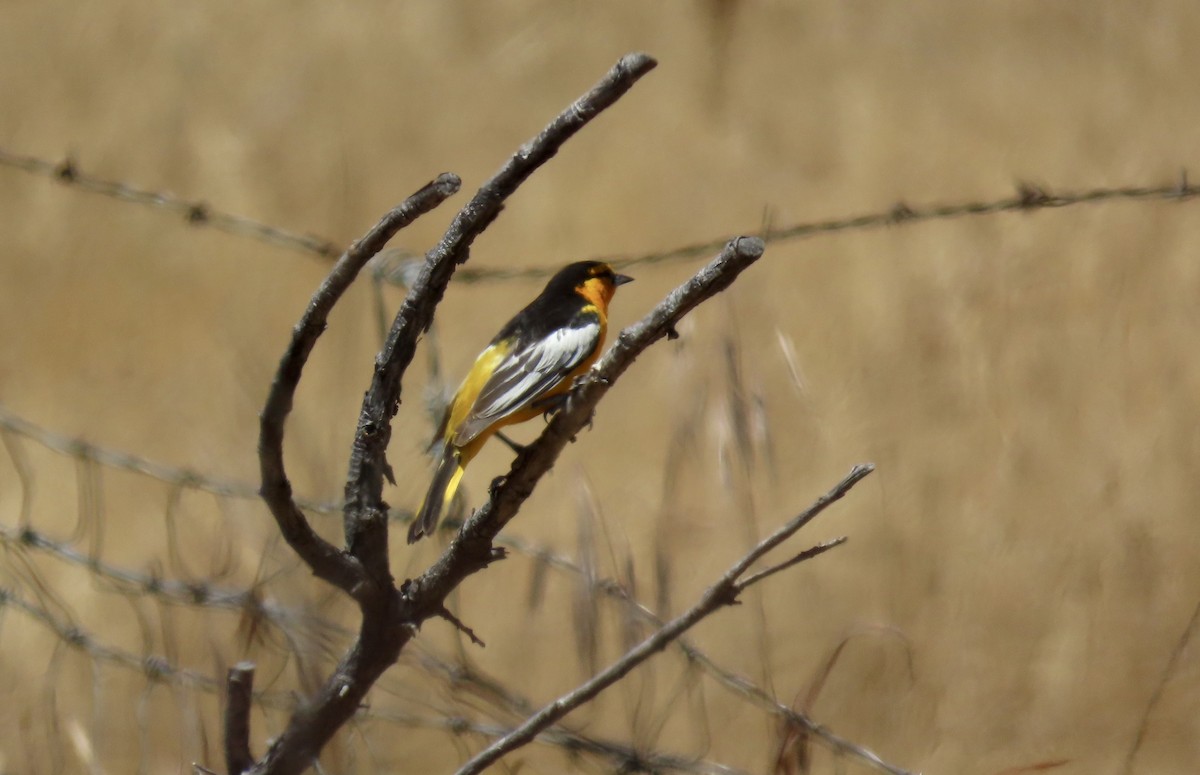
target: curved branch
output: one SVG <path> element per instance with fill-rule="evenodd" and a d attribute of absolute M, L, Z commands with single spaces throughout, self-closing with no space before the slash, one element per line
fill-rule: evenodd
<path fill-rule="evenodd" d="M 350 593 L 362 577 L 360 564 L 318 535 L 309 524 L 294 499 L 283 461 L 283 438 L 285 421 L 293 406 L 294 395 L 308 357 L 325 328 L 329 313 L 369 259 L 379 251 L 395 233 L 454 194 L 461 184 L 457 176 L 446 173 L 426 185 L 384 216 L 377 225 L 344 253 L 315 294 L 293 331 L 292 339 L 282 358 L 260 419 L 259 453 L 262 481 L 260 492 L 276 520 L 284 538 L 309 566 L 315 575 Z"/>

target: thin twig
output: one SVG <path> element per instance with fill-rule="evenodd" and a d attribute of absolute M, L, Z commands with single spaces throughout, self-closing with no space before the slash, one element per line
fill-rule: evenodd
<path fill-rule="evenodd" d="M 1187 623 L 1180 635 L 1169 657 L 1161 675 L 1141 715 L 1135 738 L 1126 754 L 1122 771 L 1123 775 L 1127 775 L 1133 772 L 1134 763 L 1148 731 L 1151 716 L 1158 705 L 1170 680 L 1176 673 L 1179 663 L 1200 623 L 1200 602 L 1197 602 Z"/>
<path fill-rule="evenodd" d="M 731 566 L 691 609 L 665 625 L 602 672 L 531 716 L 518 728 L 471 759 L 457 771 L 457 775 L 476 775 L 508 753 L 530 742 L 540 732 L 597 695 L 654 654 L 660 651 L 697 623 L 718 609 L 736 602 L 738 580 L 753 563 L 791 536 L 832 504 L 843 497 L 851 488 L 874 470 L 873 464 L 856 465 L 847 476 L 807 509 L 778 529 Z"/>
<path fill-rule="evenodd" d="M 845 535 L 816 545 L 799 553 L 790 559 L 751 575 L 740 581 L 736 586 L 737 591 L 739 592 L 777 573 L 822 554 L 844 543 L 849 539 Z"/>
<path fill-rule="evenodd" d="M 628 745 L 584 736 L 562 728 L 552 728 L 541 733 L 535 741 L 560 748 L 565 753 L 572 756 L 584 753 L 610 760 L 610 772 L 631 773 L 642 772 L 649 773 L 672 772 L 693 773 L 697 775 L 749 775 L 744 771 L 716 762 L 653 750 L 638 750 Z M 399 725 L 425 729 L 441 729 L 454 734 L 472 733 L 494 739 L 504 737 L 512 728 L 492 723 L 484 723 L 448 714 L 432 717 L 387 711 L 370 711 L 362 713 L 363 717 Z"/>
<path fill-rule="evenodd" d="M 687 759 L 671 754 L 590 736 L 558 724 L 539 734 L 535 742 L 559 747 L 570 753 L 585 752 L 610 759 L 613 772 L 656 772 L 667 770 L 690 772 L 736 772 L 725 765 L 694 759 Z M 432 675 L 442 675 L 451 696 L 461 703 L 468 698 L 478 698 L 510 718 L 523 719 L 536 709 L 528 699 L 480 672 L 468 663 L 449 663 L 431 653 L 422 653 L 419 658 L 422 669 Z M 459 724 L 471 724 L 471 730 L 495 739 L 501 738 L 512 731 L 512 725 L 490 724 L 486 726 L 471 722 L 448 710 L 442 712 L 441 725 L 457 731 Z M 372 718 L 394 719 L 395 714 L 384 711 L 380 715 L 364 714 Z M 426 727 L 439 723 L 435 721 L 423 723 Z"/>
<path fill-rule="evenodd" d="M 685 636 L 678 637 L 675 644 L 691 664 L 696 664 L 721 687 L 740 699 L 776 716 L 791 725 L 803 728 L 833 750 L 859 758 L 887 772 L 903 775 L 903 771 L 888 765 L 872 752 L 832 733 L 803 714 L 780 702 L 764 689 L 745 677 L 722 666 Z M 497 542 L 529 556 L 537 562 L 564 572 L 581 574 L 585 571 L 569 558 L 527 543 L 516 537 L 502 535 L 497 538 Z M 642 621 L 654 627 L 663 627 L 667 621 L 633 597 L 628 589 L 612 579 L 600 579 L 595 582 L 595 588 L 626 605 L 630 611 Z"/>
<path fill-rule="evenodd" d="M 285 539 L 309 566 L 315 575 L 352 594 L 363 578 L 362 569 L 354 559 L 340 551 L 313 530 L 294 499 L 283 461 L 284 424 L 293 404 L 293 398 L 305 364 L 317 340 L 324 331 L 329 313 L 369 259 L 377 253 L 395 233 L 454 194 L 461 184 L 456 175 L 444 174 L 423 187 L 386 215 L 365 236 L 346 251 L 314 295 L 294 330 L 292 339 L 281 361 L 261 416 L 259 451 L 262 480 L 261 493 L 276 520 Z"/>
<path fill-rule="evenodd" d="M 486 647 L 486 645 L 476 634 L 473 629 L 464 624 L 464 623 L 444 606 L 438 612 L 438 616 L 446 620 L 470 639 L 472 643 L 480 647 Z"/>
<path fill-rule="evenodd" d="M 226 761 L 229 775 L 240 775 L 252 766 L 254 760 L 249 749 L 250 723 L 250 713 L 252 702 L 255 665 L 251 662 L 240 662 L 229 669 L 226 682 L 227 688 L 224 732 Z"/>

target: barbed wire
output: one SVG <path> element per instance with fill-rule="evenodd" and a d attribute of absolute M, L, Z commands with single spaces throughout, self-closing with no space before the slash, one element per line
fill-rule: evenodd
<path fill-rule="evenodd" d="M 0 404 L 0 434 L 10 432 L 34 441 L 48 449 L 82 461 L 92 462 L 110 468 L 139 473 L 173 486 L 205 492 L 219 496 L 253 500 L 259 500 L 258 487 L 249 483 L 218 479 L 191 469 L 171 466 L 122 451 L 93 444 L 81 438 L 62 435 L 31 422 Z M 311 499 L 298 498 L 297 502 L 305 510 L 321 514 L 340 514 L 342 505 Z"/>
<path fill-rule="evenodd" d="M 122 595 L 152 597 L 169 605 L 223 609 L 236 612 L 257 622 L 267 622 L 282 629 L 320 631 L 328 635 L 350 636 L 353 632 L 306 609 L 285 606 L 266 598 L 261 589 L 226 587 L 206 582 L 188 582 L 163 578 L 153 574 L 139 572 L 108 563 L 79 550 L 64 542 L 57 541 L 30 527 L 14 528 L 0 525 L 0 546 L 38 551 L 47 554 L 74 566 L 85 568 L 93 579 L 104 581 L 116 592 Z"/>
<path fill-rule="evenodd" d="M 1027 183 L 1018 183 L 1014 195 L 991 199 L 913 207 L 901 201 L 886 210 L 845 217 L 800 223 L 780 228 L 765 228 L 756 234 L 767 244 L 822 235 L 970 216 L 980 216 L 1011 212 L 1024 212 L 1117 200 L 1188 200 L 1200 195 L 1200 187 L 1188 183 L 1186 171 L 1181 171 L 1179 180 L 1171 185 L 1104 187 L 1054 194 L 1045 187 Z M 731 237 L 727 235 L 671 249 L 635 255 L 614 254 L 594 256 L 593 260 L 604 260 L 619 269 L 707 256 L 728 242 Z M 557 267 L 537 267 L 498 269 L 464 267 L 456 275 L 456 279 L 472 282 L 543 277 L 553 273 Z"/>
<path fill-rule="evenodd" d="M 1015 193 L 995 198 L 913 207 L 901 200 L 886 210 L 762 229 L 757 235 L 768 244 L 823 235 L 940 220 L 1014 212 L 1026 212 L 1113 201 L 1190 200 L 1200 196 L 1200 186 L 1189 183 L 1186 170 L 1181 170 L 1178 180 L 1171 184 L 1100 187 L 1055 193 L 1047 187 L 1023 182 L 1017 184 Z M 190 225 L 212 227 L 235 236 L 249 238 L 329 260 L 336 259 L 340 252 L 334 240 L 289 230 L 211 207 L 205 203 L 85 173 L 71 157 L 57 162 L 0 148 L 0 165 L 48 178 L 93 193 L 182 215 Z M 724 246 L 731 238 L 730 234 L 679 247 L 640 254 L 614 254 L 593 256 L 592 260 L 605 260 L 617 268 L 681 261 L 708 255 Z M 377 257 L 374 276 L 377 281 L 405 287 L 414 275 L 413 266 L 422 260 L 422 255 L 396 248 Z M 533 267 L 490 268 L 465 266 L 456 272 L 455 279 L 460 282 L 491 282 L 549 277 L 558 267 Z"/>
<path fill-rule="evenodd" d="M 113 666 L 139 675 L 151 683 L 220 696 L 225 689 L 224 681 L 202 672 L 172 664 L 167 657 L 157 654 L 142 655 L 107 644 L 77 624 L 54 614 L 8 589 L 0 588 L 0 612 L 6 608 L 18 611 L 50 632 L 63 644 L 86 655 L 95 663 Z M 588 754 L 611 760 L 621 772 L 667 771 L 715 775 L 746 775 L 743 771 L 717 762 L 651 750 L 640 750 L 631 746 L 585 735 L 560 726 L 546 731 L 537 738 L 540 743 L 559 748 L 571 755 Z M 395 710 L 380 710 L 368 706 L 360 710 L 358 718 L 414 728 L 441 730 L 454 735 L 472 733 L 491 739 L 500 738 L 511 731 L 510 727 L 500 723 L 475 720 L 450 711 L 435 715 L 421 715 Z M 264 709 L 290 711 L 302 700 L 294 692 L 283 690 L 256 690 L 251 694 L 254 704 Z"/>
<path fill-rule="evenodd" d="M 32 527 L 29 506 L 23 502 L 21 523 L 16 526 L 0 525 L 0 547 L 17 553 L 38 552 L 82 569 L 103 588 L 128 597 L 149 597 L 167 605 L 227 610 L 239 614 L 257 630 L 269 624 L 290 644 L 299 639 L 310 645 L 351 637 L 353 632 L 312 610 L 282 605 L 270 599 L 262 586 L 240 587 L 216 584 L 204 579 L 192 581 L 175 580 L 119 566 Z M 223 497 L 258 500 L 257 490 L 248 484 L 219 479 L 185 468 L 172 466 L 48 430 L 0 405 L 0 430 L 14 467 L 23 478 L 32 477 L 32 468 L 12 437 L 23 438 L 80 462 L 136 473 L 172 486 L 189 487 Z M 0 589 L 0 605 L 21 612 L 53 633 L 61 643 L 87 655 L 97 663 L 114 665 L 140 674 L 151 683 L 218 694 L 224 689 L 223 681 L 201 672 L 173 665 L 164 655 L 141 655 L 103 643 L 102 638 L 80 627 L 62 604 L 55 604 L 65 615 L 55 615 L 46 607 L 22 598 L 14 589 Z M 571 753 L 601 756 L 621 767 L 640 766 L 655 770 L 735 775 L 741 771 L 723 764 L 642 749 L 598 739 L 560 727 L 548 731 L 538 740 Z M 494 711 L 511 717 L 527 710 L 532 704 L 501 685 L 481 681 L 480 675 L 426 654 L 423 674 L 440 676 L 441 682 L 475 685 L 474 697 L 485 697 Z M 497 738 L 512 730 L 504 724 L 471 721 L 451 712 L 440 718 L 411 716 L 398 712 L 364 709 L 360 717 Z M 586 573 L 573 558 L 514 536 L 505 536 L 498 541 L 542 567 L 582 576 Z M 592 589 L 646 612 L 645 622 L 655 616 L 637 602 L 618 581 L 593 578 Z M 298 700 L 293 692 L 255 691 L 254 704 L 270 709 L 290 710 Z M 691 662 L 715 668 L 715 663 L 689 642 L 682 651 Z M 337 504 L 315 504 L 319 514 L 340 513 Z M 410 516 L 404 511 L 392 517 L 402 520 Z"/>
<path fill-rule="evenodd" d="M 344 632 L 341 628 L 318 617 L 263 600 L 255 589 L 224 587 L 201 582 L 176 581 L 111 565 L 64 542 L 57 541 L 23 523 L 19 528 L 0 527 L 0 544 L 23 547 L 49 553 L 66 562 L 89 569 L 95 575 L 138 594 L 153 596 L 175 605 L 203 606 L 245 611 L 251 609 L 271 622 L 279 624 L 301 621 Z M 214 478 L 191 469 L 175 467 L 50 431 L 0 405 L 0 432 L 12 432 L 61 454 L 116 469 L 135 472 L 171 485 L 194 488 L 220 496 L 259 500 L 257 489 L 250 484 Z M 635 599 L 624 586 L 614 579 L 593 577 L 571 557 L 514 535 L 501 535 L 497 542 L 547 568 L 589 579 L 589 588 L 625 605 L 646 624 L 661 626 L 661 620 L 655 613 Z M 684 637 L 677 642 L 687 656 L 710 669 L 723 684 L 734 685 L 741 679 L 725 672 Z M 341 505 L 297 498 L 308 509 L 320 514 L 340 514 Z M 393 510 L 393 519 L 401 523 L 412 517 L 407 511 Z M 455 530 L 462 522 L 448 518 L 443 530 Z"/>
<path fill-rule="evenodd" d="M 333 240 L 289 230 L 215 208 L 200 200 L 189 199 L 165 192 L 149 190 L 124 182 L 107 179 L 84 172 L 73 158 L 67 157 L 57 162 L 0 148 L 0 165 L 47 177 L 81 190 L 182 215 L 189 225 L 212 228 L 236 236 L 249 238 L 331 260 L 336 259 L 341 251 Z"/>
<path fill-rule="evenodd" d="M 105 644 L 76 624 L 52 614 L 44 608 L 21 597 L 11 590 L 0 588 L 0 609 L 7 608 L 18 610 L 56 635 L 59 641 L 86 654 L 96 662 L 111 664 L 138 672 L 151 681 L 218 694 L 223 688 L 222 683 L 211 676 L 192 670 L 173 666 L 165 657 L 154 655 L 139 656 L 131 652 Z M 264 704 L 269 704 L 276 695 L 269 693 L 262 693 L 261 697 Z"/>

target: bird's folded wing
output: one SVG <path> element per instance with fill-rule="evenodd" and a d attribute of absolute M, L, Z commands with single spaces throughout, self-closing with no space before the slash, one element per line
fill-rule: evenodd
<path fill-rule="evenodd" d="M 597 321 L 587 321 L 577 326 L 557 329 L 545 337 L 527 343 L 503 358 L 482 388 L 469 415 L 459 428 L 452 442 L 457 446 L 465 445 L 498 420 L 526 408 L 560 383 L 581 363 L 597 349 L 601 334 L 601 327 Z"/>

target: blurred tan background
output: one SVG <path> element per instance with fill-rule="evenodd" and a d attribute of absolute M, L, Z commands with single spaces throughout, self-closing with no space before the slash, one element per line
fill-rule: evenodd
<path fill-rule="evenodd" d="M 599 576 L 623 578 L 647 604 L 677 614 L 748 546 L 864 460 L 880 469 L 789 546 L 849 534 L 847 546 L 775 578 L 692 633 L 706 654 L 791 704 L 820 678 L 838 645 L 844 646 L 809 709 L 816 720 L 911 772 L 991 774 L 1059 763 L 1061 773 L 1193 773 L 1200 764 L 1200 661 L 1193 617 L 1200 599 L 1198 297 L 1200 209 L 1194 202 L 1123 202 L 901 226 L 770 244 L 763 262 L 635 364 L 507 533 L 576 559 L 593 550 Z M 438 171 L 458 172 L 468 193 L 628 50 L 647 50 L 661 65 L 523 187 L 473 250 L 473 268 L 554 267 L 574 258 L 637 254 L 773 226 L 891 208 L 1009 196 L 1019 180 L 1058 190 L 1168 183 L 1199 164 L 1200 6 L 1183 0 L 1140 3 L 561 2 L 109 3 L 11 2 L 0 9 L 0 148 L 55 160 L 70 155 L 87 173 L 177 195 L 345 245 Z M 20 524 L 143 579 L 212 580 L 352 626 L 352 611 L 299 568 L 259 503 L 64 455 L 10 429 L 0 461 L 0 520 L 7 529 L 0 584 L 28 606 L 4 608 L 0 634 L 0 770 L 7 772 L 188 772 L 193 760 L 221 772 L 219 700 L 205 680 L 148 681 L 145 655 L 212 678 L 244 656 L 260 662 L 259 687 L 287 696 L 324 672 L 346 638 L 258 627 L 251 613 L 172 603 L 11 539 Z M 257 414 L 282 346 L 328 262 L 287 249 L 187 225 L 178 215 L 98 196 L 0 166 L 0 401 L 13 413 L 51 431 L 229 482 L 255 482 Z M 426 624 L 418 651 L 468 663 L 539 705 L 589 674 L 579 581 L 520 554 L 464 584 L 452 605 L 489 645 L 463 647 L 444 622 Z M 775 720 L 668 652 L 568 721 L 583 734 L 769 773 L 780 738 Z M 301 385 L 287 457 L 299 493 L 321 501 L 338 500 L 353 426 L 379 338 L 374 296 L 365 277 L 338 309 Z M 485 739 L 397 721 L 405 713 L 512 724 L 472 690 L 433 676 L 413 649 L 370 697 L 378 717 L 342 734 L 324 757 L 326 772 L 448 772 Z M 495 330 L 540 288 L 537 279 L 453 285 L 438 314 L 436 348 L 453 382 Z M 415 508 L 426 487 L 428 340 L 408 378 L 391 455 L 400 483 L 386 495 L 397 509 Z M 615 326 L 632 323 L 703 260 L 643 265 L 613 305 Z M 614 763 L 536 745 L 511 758 L 524 772 L 607 771 Z M 420 253 L 436 241 L 463 193 L 393 242 Z M 466 483 L 473 505 L 512 456 L 499 444 L 474 462 Z M 599 666 L 620 653 L 621 607 L 598 602 Z M 396 529 L 391 563 L 398 578 L 418 573 L 437 555 L 433 542 L 409 549 Z M 255 714 L 254 752 L 287 720 L 280 709 Z M 813 772 L 867 771 L 859 761 L 817 751 Z M 580 542 L 581 514 L 597 518 L 595 538 Z M 325 533 L 339 537 L 337 518 L 313 516 Z M 385 290 L 389 316 L 403 290 Z"/>

